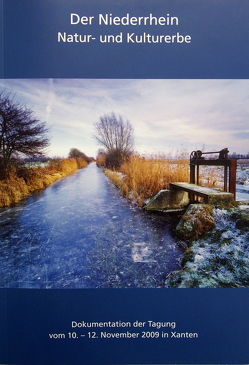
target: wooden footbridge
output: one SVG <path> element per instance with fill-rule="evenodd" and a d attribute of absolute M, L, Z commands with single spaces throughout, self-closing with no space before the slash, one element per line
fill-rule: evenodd
<path fill-rule="evenodd" d="M 228 149 L 224 148 L 223 150 L 214 152 L 193 151 L 190 156 L 190 183 L 182 182 L 174 182 L 170 183 L 170 189 L 161 190 L 144 208 L 147 210 L 154 210 L 171 211 L 180 210 L 187 207 L 186 206 L 190 203 L 198 202 L 201 197 L 204 203 L 211 204 L 221 201 L 225 203 L 235 200 L 236 190 L 236 175 L 237 159 L 228 159 Z M 220 190 L 199 185 L 199 171 L 201 165 L 212 166 L 223 166 L 224 168 L 223 190 Z M 213 154 L 215 153 L 219 153 L 218 159 L 206 159 L 202 156 L 205 154 Z"/>
<path fill-rule="evenodd" d="M 205 187 L 190 183 L 181 182 L 177 182 L 175 183 L 170 183 L 170 190 L 172 191 L 176 191 L 180 190 L 189 193 L 190 198 L 190 202 L 194 202 L 195 201 L 195 197 L 199 197 L 203 198 L 204 202 L 204 203 L 209 204 L 215 203 L 215 202 L 223 200 L 229 200 L 234 199 L 234 197 L 232 193 L 219 190 L 211 188 Z"/>

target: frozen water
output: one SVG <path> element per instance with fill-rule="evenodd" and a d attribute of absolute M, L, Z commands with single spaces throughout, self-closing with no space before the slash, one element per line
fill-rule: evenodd
<path fill-rule="evenodd" d="M 238 201 L 249 200 L 249 186 L 247 185 L 243 185 L 237 184 L 236 187 L 236 200 Z"/>
<path fill-rule="evenodd" d="M 121 197 L 118 191 L 93 163 L 89 166 L 53 184 L 45 190 L 39 191 L 15 206 L 0 210 L 0 287 L 13 288 L 78 288 L 133 287 L 159 287 L 169 273 L 179 267 L 179 259 L 182 254 L 170 233 L 170 220 L 164 216 L 156 216 L 134 207 Z"/>

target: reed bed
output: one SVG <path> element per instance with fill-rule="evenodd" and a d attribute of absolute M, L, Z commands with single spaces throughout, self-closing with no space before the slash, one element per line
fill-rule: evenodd
<path fill-rule="evenodd" d="M 143 206 L 150 199 L 162 189 L 168 189 L 171 182 L 190 182 L 189 158 L 183 153 L 174 159 L 167 158 L 167 156 L 153 156 L 145 158 L 138 155 L 130 157 L 129 161 L 123 163 L 118 171 L 105 170 L 106 174 L 117 187 L 121 190 L 122 194 L 138 204 L 139 206 Z M 199 185 L 215 188 L 223 189 L 223 181 L 224 169 L 216 166 L 203 166 L 200 170 Z"/>
<path fill-rule="evenodd" d="M 162 155 L 157 157 L 145 158 L 138 155 L 130 157 L 129 161 L 123 163 L 118 171 L 105 170 L 106 174 L 121 191 L 123 195 L 136 202 L 138 205 L 143 206 L 147 200 L 154 196 L 159 191 L 163 189 L 169 188 L 169 182 L 189 182 L 189 160 L 185 158 L 181 158 L 174 160 L 164 159 Z"/>
<path fill-rule="evenodd" d="M 84 159 L 78 159 L 69 158 L 67 159 L 61 159 L 51 160 L 49 164 L 44 167 L 28 168 L 24 167 L 14 168 L 11 171 L 8 179 L 0 181 L 0 207 L 8 206 L 19 201 L 23 198 L 29 195 L 32 191 L 45 188 L 57 180 L 61 178 L 71 174 L 80 168 L 84 167 L 88 164 Z"/>

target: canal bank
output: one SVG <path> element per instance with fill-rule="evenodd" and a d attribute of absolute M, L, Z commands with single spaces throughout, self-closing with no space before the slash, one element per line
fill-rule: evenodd
<path fill-rule="evenodd" d="M 9 208 L 0 208 L 0 225 L 1 229 L 0 238 L 1 247 L 0 258 L 0 287 L 5 288 L 128 288 L 163 287 L 167 276 L 179 267 L 179 263 L 182 253 L 171 231 L 171 218 L 166 216 L 149 214 L 127 202 L 99 169 L 92 163 L 83 169 L 56 182 L 44 190 L 35 192 L 30 196 L 14 206 Z"/>
<path fill-rule="evenodd" d="M 244 166 L 240 164 L 237 169 L 236 192 L 237 202 L 220 201 L 215 204 L 204 204 L 190 205 L 187 211 L 183 216 L 176 228 L 176 234 L 182 237 L 181 243 L 184 250 L 184 254 L 181 260 L 181 268 L 169 274 L 165 283 L 165 287 L 182 288 L 237 288 L 249 286 L 248 256 L 249 238 L 248 234 L 249 226 L 249 203 L 248 194 L 249 172 L 248 163 Z M 164 211 L 168 215 L 172 209 L 165 209 L 165 201 L 168 199 L 172 206 L 172 202 L 167 195 L 170 191 L 166 190 L 166 200 L 163 194 L 161 200 L 157 200 L 159 193 L 145 206 L 145 210 L 150 205 L 152 209 Z M 164 204 L 164 209 L 160 209 L 162 204 Z M 173 209 L 177 210 L 178 206 Z"/>
<path fill-rule="evenodd" d="M 46 188 L 47 187 L 56 181 L 71 174 L 79 169 L 84 168 L 89 162 L 81 158 L 69 158 L 65 159 L 57 159 L 51 160 L 44 166 L 30 167 L 24 166 L 20 166 L 16 168 L 13 168 L 8 177 L 4 180 L 0 180 L 0 207 L 7 207 L 20 201 L 34 191 Z"/>

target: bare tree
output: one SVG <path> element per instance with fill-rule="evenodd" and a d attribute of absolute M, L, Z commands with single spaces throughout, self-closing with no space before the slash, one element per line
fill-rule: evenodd
<path fill-rule="evenodd" d="M 94 137 L 97 142 L 104 147 L 105 147 L 108 153 L 112 151 L 118 150 L 123 154 L 128 154 L 132 152 L 133 147 L 134 143 L 133 134 L 133 128 L 129 121 L 122 118 L 122 116 L 117 116 L 113 113 L 102 116 L 99 121 L 94 125 L 95 129 Z"/>
<path fill-rule="evenodd" d="M 49 140 L 47 136 L 48 130 L 43 122 L 41 122 L 33 117 L 33 111 L 27 108 L 23 105 L 15 101 L 13 95 L 10 93 L 6 94 L 3 92 L 0 93 L 0 179 L 3 179 L 7 177 L 13 159 L 25 156 L 43 155 L 45 149 L 49 144 Z"/>

